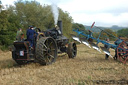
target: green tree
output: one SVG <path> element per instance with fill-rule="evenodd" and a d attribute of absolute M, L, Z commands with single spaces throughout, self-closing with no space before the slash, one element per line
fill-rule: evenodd
<path fill-rule="evenodd" d="M 28 28 L 29 25 L 33 25 L 33 26 L 41 28 L 43 30 L 49 29 L 53 27 L 54 27 L 54 20 L 53 15 L 51 10 L 51 6 L 49 5 L 43 5 L 43 6 L 39 3 L 36 1 L 24 1 L 20 0 L 14 4 L 16 5 L 15 9 L 16 13 L 18 17 L 17 19 L 21 22 L 20 23 L 25 29 Z M 72 19 L 70 15 L 69 17 L 69 13 L 65 12 L 59 8 L 59 20 L 62 20 L 63 24 L 63 29 L 64 35 L 67 35 L 65 31 L 70 32 L 72 31 L 70 31 L 72 28 Z"/>
<path fill-rule="evenodd" d="M 17 15 L 18 19 L 20 23 L 24 29 L 27 29 L 29 25 L 32 25 L 36 27 L 42 28 L 43 27 L 42 24 L 43 26 L 42 20 L 43 10 L 44 10 L 40 4 L 41 3 L 39 3 L 35 1 L 24 1 L 20 0 L 17 2 L 15 2 L 15 7 L 16 5 L 15 11 Z"/>
<path fill-rule="evenodd" d="M 78 30 L 83 31 L 84 34 L 89 34 L 89 33 L 86 29 L 84 25 L 79 23 L 73 23 L 72 28 L 73 29 L 80 29 Z M 84 37 L 80 35 L 79 37 Z"/>
<path fill-rule="evenodd" d="M 72 28 L 75 29 L 79 28 L 79 30 L 85 30 L 85 26 L 83 24 L 77 23 L 73 23 Z"/>
<path fill-rule="evenodd" d="M 6 30 L 9 23 L 8 22 L 7 15 L 7 11 L 6 10 L 2 10 L 0 13 L 0 30 Z"/>
<path fill-rule="evenodd" d="M 59 20 L 62 20 L 63 26 L 63 33 L 66 37 L 70 38 L 70 34 L 72 31 L 72 22 L 73 20 L 71 16 L 70 17 L 68 12 L 64 12 L 63 10 L 59 9 Z"/>
<path fill-rule="evenodd" d="M 104 31 L 102 31 L 100 39 L 104 39 L 103 40 L 106 38 L 110 38 L 108 39 L 112 40 L 116 39 L 117 35 L 113 30 L 109 29 L 104 29 Z"/>
<path fill-rule="evenodd" d="M 15 17 L 11 15 L 13 14 L 9 14 L 11 13 L 7 10 L 2 10 L 0 14 L 0 47 L 2 48 L 6 48 L 10 45 L 11 45 L 14 40 L 15 40 L 16 31 L 17 27 L 16 29 L 16 24 L 14 24 L 18 22 L 14 21 L 18 19 L 14 18 Z"/>
<path fill-rule="evenodd" d="M 128 37 L 128 28 L 124 29 L 122 29 L 117 31 L 117 35 L 123 37 Z"/>

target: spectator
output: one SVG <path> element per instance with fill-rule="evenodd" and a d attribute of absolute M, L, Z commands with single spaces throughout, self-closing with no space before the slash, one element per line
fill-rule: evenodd
<path fill-rule="evenodd" d="M 17 30 L 16 40 L 18 41 L 22 41 L 24 33 L 23 35 L 23 33 L 21 28 L 19 28 L 18 32 Z"/>

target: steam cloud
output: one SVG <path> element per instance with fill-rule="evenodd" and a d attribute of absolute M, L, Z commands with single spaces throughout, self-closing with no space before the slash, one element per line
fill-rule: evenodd
<path fill-rule="evenodd" d="M 52 7 L 52 11 L 54 18 L 54 23 L 56 26 L 58 19 L 59 13 L 58 8 L 56 2 L 54 2 L 53 4 L 52 2 L 51 9 Z"/>

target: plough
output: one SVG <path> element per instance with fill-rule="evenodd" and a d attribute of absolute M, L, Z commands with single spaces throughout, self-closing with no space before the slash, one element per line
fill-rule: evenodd
<path fill-rule="evenodd" d="M 81 43 L 89 47 L 89 48 L 93 48 L 98 51 L 101 52 L 101 50 L 106 54 L 110 56 L 116 60 L 118 59 L 119 60 L 123 63 L 126 64 L 126 63 L 128 59 L 128 40 L 121 39 L 105 31 L 100 28 L 95 26 L 97 28 L 101 30 L 97 38 L 93 37 L 93 32 L 91 30 L 87 30 L 90 32 L 87 34 L 85 34 L 84 31 L 80 31 L 79 29 L 73 29 L 73 31 L 77 33 L 77 37 L 76 35 L 72 35 L 72 38 L 80 43 Z M 112 44 L 104 40 L 101 40 L 100 37 L 102 36 L 102 32 L 107 33 L 107 34 L 112 36 L 116 38 L 117 40 L 113 43 L 115 44 Z M 111 55 L 109 50 L 110 48 L 115 50 L 115 56 L 113 56 Z M 105 47 L 100 47 L 102 46 L 98 47 L 99 42 L 100 44 L 101 42 L 104 46 Z M 96 22 L 94 22 L 91 27 L 92 29 L 93 27 L 95 23 Z M 79 37 L 81 35 L 84 37 Z M 96 43 L 94 42 L 92 41 L 96 41 Z"/>

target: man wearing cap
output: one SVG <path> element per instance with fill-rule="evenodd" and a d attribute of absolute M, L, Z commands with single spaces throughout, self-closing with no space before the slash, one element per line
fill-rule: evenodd
<path fill-rule="evenodd" d="M 33 49 L 34 41 L 34 35 L 37 34 L 33 29 L 33 26 L 29 26 L 31 27 L 27 30 L 26 36 L 27 34 L 27 39 L 30 43 L 31 48 Z"/>

